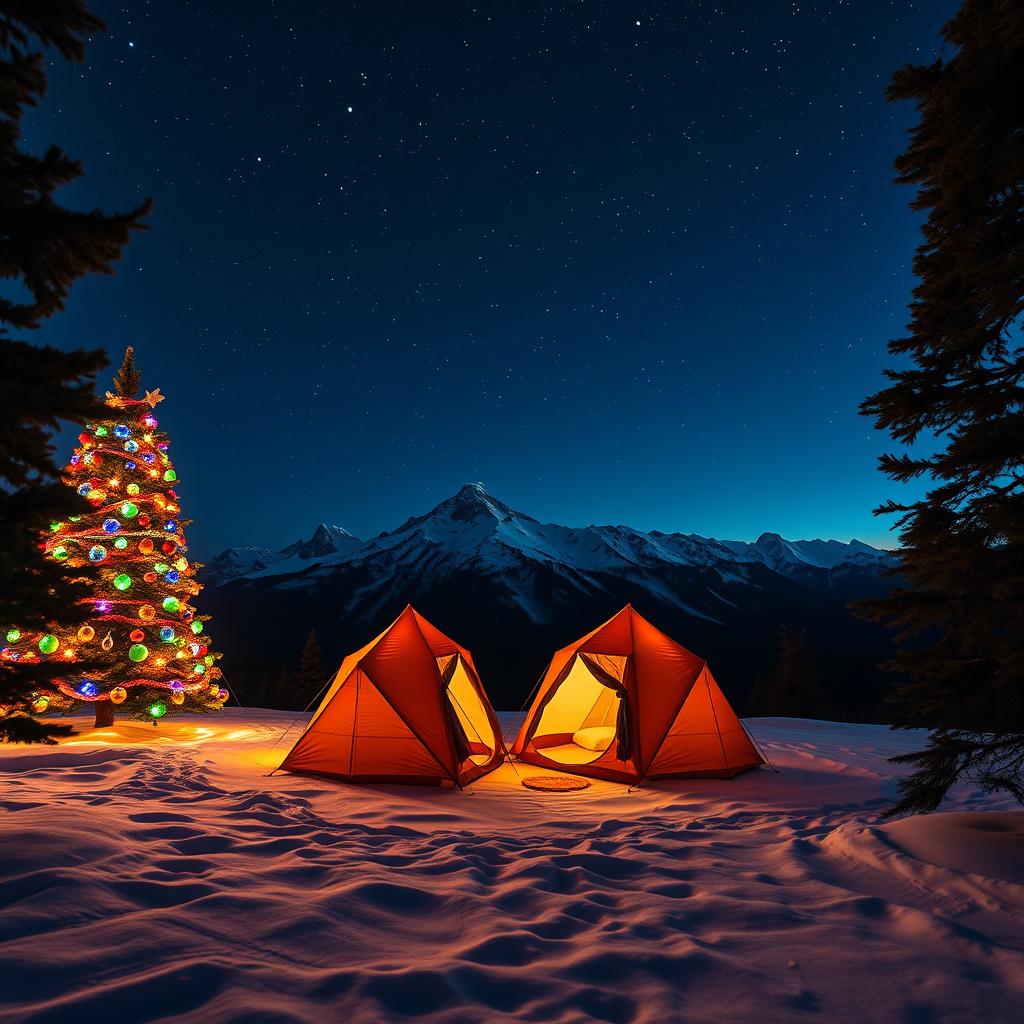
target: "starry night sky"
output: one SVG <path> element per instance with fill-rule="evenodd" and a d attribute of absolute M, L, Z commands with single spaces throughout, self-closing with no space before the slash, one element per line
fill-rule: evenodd
<path fill-rule="evenodd" d="M 87 178 L 60 193 L 67 205 L 125 208 L 152 194 L 151 230 L 133 242 L 117 276 L 79 283 L 67 310 L 31 338 L 64 346 L 106 346 L 114 360 L 133 343 L 146 385 L 169 396 L 157 412 L 170 434 L 194 551 L 204 557 L 229 544 L 283 545 L 327 520 L 367 537 L 426 510 L 470 479 L 543 521 L 616 523 L 748 540 L 769 529 L 787 536 L 893 541 L 871 508 L 894 491 L 874 467 L 888 440 L 855 412 L 860 399 L 880 386 L 887 339 L 903 331 L 917 227 L 909 190 L 892 185 L 891 159 L 902 150 L 914 110 L 884 103 L 883 89 L 896 66 L 932 60 L 955 2 L 800 2 L 477 4 L 147 2 L 127 5 L 92 0 L 111 32 L 92 41 L 83 66 L 52 59 L 50 97 L 26 122 L 30 146 L 57 142 L 86 164 Z"/>

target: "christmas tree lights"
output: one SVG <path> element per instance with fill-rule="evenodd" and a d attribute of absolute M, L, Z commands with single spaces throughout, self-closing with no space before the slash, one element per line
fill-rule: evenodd
<path fill-rule="evenodd" d="M 192 602 L 201 589 L 189 558 L 176 484 L 178 479 L 168 452 L 169 441 L 158 425 L 154 410 L 163 397 L 157 388 L 140 399 L 107 393 L 107 417 L 87 425 L 65 472 L 66 480 L 89 502 L 89 512 L 52 525 L 41 543 L 49 557 L 86 571 L 92 586 L 89 620 L 73 630 L 34 634 L 10 625 L 0 657 L 13 662 L 57 661 L 68 666 L 34 702 L 32 711 L 40 713 L 95 703 L 97 724 L 111 723 L 115 705 L 133 717 L 148 717 L 155 723 L 172 709 L 207 710 L 221 707 L 228 696 L 204 624 L 208 617 L 198 615 Z"/>

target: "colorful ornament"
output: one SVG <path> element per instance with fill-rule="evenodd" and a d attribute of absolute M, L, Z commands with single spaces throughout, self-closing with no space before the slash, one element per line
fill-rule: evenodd
<path fill-rule="evenodd" d="M 143 578 L 146 583 L 151 583 L 155 582 L 157 578 L 157 574 L 153 571 L 148 571 L 150 572 L 145 573 Z"/>
<path fill-rule="evenodd" d="M 91 562 L 98 563 L 106 559 L 108 553 L 106 548 L 102 545 L 94 545 L 89 549 L 88 556 Z"/>
<path fill-rule="evenodd" d="M 56 651 L 59 646 L 59 642 L 56 636 L 50 634 L 46 634 L 39 640 L 38 645 L 39 651 L 45 654 L 50 654 Z"/>
<path fill-rule="evenodd" d="M 229 692 L 225 689 L 222 688 L 218 690 L 217 697 L 219 701 L 223 703 L 227 700 L 229 696 Z"/>
<path fill-rule="evenodd" d="M 69 553 L 66 547 L 62 545 L 59 545 L 53 549 L 53 556 L 56 560 L 61 561 L 65 560 L 69 557 Z"/>
<path fill-rule="evenodd" d="M 113 433 L 116 437 L 123 440 L 128 438 L 130 435 L 130 429 L 127 425 L 119 424 L 114 427 Z"/>
<path fill-rule="evenodd" d="M 99 691 L 97 684 L 91 680 L 83 678 L 75 689 L 81 696 L 89 698 L 96 697 Z"/>
<path fill-rule="evenodd" d="M 193 634 L 198 634 L 202 633 L 204 627 L 202 622 L 198 620 L 193 620 L 190 627 Z"/>
<path fill-rule="evenodd" d="M 170 691 L 184 692 L 185 687 L 183 682 L 179 679 L 172 679 L 169 684 Z"/>
<path fill-rule="evenodd" d="M 108 518 L 103 523 L 103 529 L 106 533 L 111 534 L 117 533 L 121 527 L 119 521 L 113 518 Z"/>
<path fill-rule="evenodd" d="M 146 555 L 151 554 L 154 548 L 154 542 L 149 538 L 143 538 L 139 543 L 138 547 L 140 552 L 141 553 Z"/>
<path fill-rule="evenodd" d="M 140 643 L 135 643 L 130 648 L 128 654 L 130 660 L 137 663 L 145 661 L 149 654 L 148 648 L 144 645 Z"/>
<path fill-rule="evenodd" d="M 183 704 L 185 699 L 185 696 L 184 692 L 176 691 L 172 691 L 170 695 L 171 700 L 175 705 L 179 706 Z"/>
<path fill-rule="evenodd" d="M 139 485 L 135 483 L 131 483 L 127 485 L 126 490 L 129 495 L 134 496 L 138 495 L 140 491 Z"/>
<path fill-rule="evenodd" d="M 138 518 L 138 522 L 140 526 L 144 528 L 148 528 L 151 523 L 151 519 L 148 514 L 142 513 Z"/>
<path fill-rule="evenodd" d="M 9 643 L 16 643 L 21 637 L 20 629 L 12 628 L 6 633 L 6 641 Z"/>
<path fill-rule="evenodd" d="M 113 647 L 113 639 L 111 634 L 109 631 L 108 633 L 101 642 L 101 647 L 105 652 L 109 652 Z"/>
<path fill-rule="evenodd" d="M 126 591 L 132 586 L 132 580 L 130 576 L 124 573 L 118 573 L 113 580 L 113 585 L 120 591 Z"/>
<path fill-rule="evenodd" d="M 177 549 L 177 545 L 172 541 L 165 541 L 161 546 L 163 552 L 167 555 L 173 555 Z"/>
<path fill-rule="evenodd" d="M 44 695 L 41 695 L 34 700 L 31 707 L 34 714 L 42 714 L 47 710 L 49 703 L 49 698 Z"/>
<path fill-rule="evenodd" d="M 173 533 L 177 531 L 177 522 L 172 519 L 167 520 L 164 526 L 164 531 Z"/>
<path fill-rule="evenodd" d="M 171 596 L 167 596 L 163 601 L 162 605 L 165 611 L 172 613 L 177 613 L 181 607 L 181 602 L 177 597 Z"/>
<path fill-rule="evenodd" d="M 137 516 L 139 512 L 138 506 L 131 502 L 125 502 L 121 505 L 120 510 L 121 514 L 126 518 L 133 518 Z"/>
<path fill-rule="evenodd" d="M 165 577 L 166 581 L 170 583 L 177 583 L 180 577 L 177 570 L 168 570 Z"/>
<path fill-rule="evenodd" d="M 128 693 L 124 687 L 116 686 L 109 693 L 110 702 L 116 705 L 120 705 L 127 699 Z"/>
<path fill-rule="evenodd" d="M 161 701 L 157 701 L 149 706 L 148 711 L 149 715 L 155 720 L 161 718 L 166 714 L 167 710 L 166 704 Z"/>
<path fill-rule="evenodd" d="M 164 481 L 169 482 L 173 482 L 177 480 L 176 473 L 173 469 L 169 469 L 164 472 L 163 477 Z"/>
<path fill-rule="evenodd" d="M 124 445 L 124 450 L 131 454 L 138 452 L 139 448 L 138 442 L 131 440 L 127 440 Z"/>
<path fill-rule="evenodd" d="M 77 636 L 80 642 L 90 642 L 95 636 L 95 631 L 93 627 L 87 624 L 80 626 L 77 632 Z"/>
<path fill-rule="evenodd" d="M 160 637 L 165 642 L 172 642 L 175 638 L 175 632 L 173 628 L 169 626 L 165 626 L 160 629 Z"/>
<path fill-rule="evenodd" d="M 136 643 L 141 643 L 145 638 L 145 634 L 143 630 L 139 629 L 134 629 L 129 635 L 131 640 Z"/>
<path fill-rule="evenodd" d="M 141 606 L 138 613 L 140 618 L 146 621 L 150 621 L 154 619 L 156 615 L 156 609 L 151 605 L 146 604 Z"/>

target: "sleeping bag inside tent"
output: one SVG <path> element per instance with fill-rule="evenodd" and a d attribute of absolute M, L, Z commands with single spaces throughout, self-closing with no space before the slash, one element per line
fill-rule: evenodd
<path fill-rule="evenodd" d="M 703 660 L 670 639 L 628 606 L 584 638 L 554 654 L 510 753 L 530 764 L 634 785 L 650 779 L 690 777 L 728 778 L 764 762 Z"/>
<path fill-rule="evenodd" d="M 504 754 L 500 730 L 469 653 L 409 607 L 372 642 L 344 659 L 325 697 L 280 768 L 292 772 L 331 776 L 352 782 L 386 782 L 433 785 L 449 782 L 461 787 L 498 767 Z"/>

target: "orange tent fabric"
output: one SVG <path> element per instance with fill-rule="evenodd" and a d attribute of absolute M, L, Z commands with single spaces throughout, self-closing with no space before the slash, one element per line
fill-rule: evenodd
<path fill-rule="evenodd" d="M 352 782 L 391 782 L 434 785 L 450 782 L 461 787 L 499 766 L 504 755 L 500 729 L 469 653 L 409 607 L 371 643 L 345 658 L 320 706 L 279 768 L 292 772 L 334 776 Z"/>
<path fill-rule="evenodd" d="M 648 779 L 678 777 L 728 778 L 764 762 L 703 660 L 668 638 L 629 606 L 589 634 L 554 654 L 511 752 L 522 761 L 540 766 L 634 785 Z"/>

